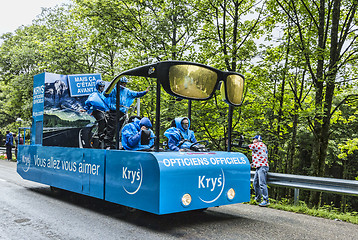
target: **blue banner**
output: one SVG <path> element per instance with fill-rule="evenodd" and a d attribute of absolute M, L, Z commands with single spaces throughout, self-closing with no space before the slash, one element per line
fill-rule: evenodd
<path fill-rule="evenodd" d="M 91 94 L 95 89 L 95 85 L 97 80 L 101 80 L 101 75 L 99 74 L 82 74 L 78 75 L 68 75 L 68 80 L 70 91 L 70 97 L 86 96 Z"/>
<path fill-rule="evenodd" d="M 35 121 L 41 121 L 43 120 L 44 108 L 44 94 L 45 90 L 44 79 L 45 73 L 37 75 L 36 75 L 34 79 L 33 96 L 33 117 Z"/>

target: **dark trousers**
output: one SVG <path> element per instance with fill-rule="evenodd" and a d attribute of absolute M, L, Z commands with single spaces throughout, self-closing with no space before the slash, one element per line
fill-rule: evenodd
<path fill-rule="evenodd" d="M 116 133 L 116 111 L 111 110 L 109 113 L 106 131 L 105 139 L 104 140 L 106 149 L 108 147 L 114 148 L 112 147 L 114 147 L 112 143 L 114 137 Z M 118 130 L 120 130 L 125 120 L 123 112 L 119 112 L 119 117 L 120 119 L 118 123 Z"/>
<path fill-rule="evenodd" d="M 8 160 L 12 160 L 12 145 L 6 145 L 6 152 L 7 158 Z"/>
<path fill-rule="evenodd" d="M 98 126 L 98 131 L 97 129 L 99 140 L 102 141 L 103 141 L 105 136 L 105 130 L 107 122 L 108 116 L 108 114 L 102 111 L 95 110 L 92 112 L 92 116 L 97 120 Z"/>

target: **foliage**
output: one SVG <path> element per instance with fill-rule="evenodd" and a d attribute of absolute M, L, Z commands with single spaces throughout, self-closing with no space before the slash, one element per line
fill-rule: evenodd
<path fill-rule="evenodd" d="M 14 32 L 1 35 L 0 57 L 0 127 L 14 131 L 19 124 L 15 120 L 19 117 L 25 120 L 23 125 L 31 125 L 32 85 L 33 76 L 44 71 L 62 74 L 91 73 L 101 73 L 103 79 L 110 82 L 116 74 L 130 68 L 163 60 L 181 60 L 199 62 L 222 70 L 239 72 L 245 76 L 245 89 L 243 106 L 234 109 L 233 130 L 236 135 L 245 135 L 246 139 L 260 133 L 269 149 L 270 171 L 277 172 L 353 179 L 357 177 L 358 165 L 356 156 L 358 123 L 357 118 L 358 83 L 357 54 L 357 2 L 348 0 L 300 1 L 206 0 L 181 1 L 177 0 L 74 0 L 72 4 L 46 9 L 28 26 L 21 26 Z M 191 128 L 195 131 L 197 139 L 208 139 L 213 150 L 227 150 L 227 117 L 229 109 L 217 93 L 208 101 L 192 101 Z M 188 100 L 179 101 L 161 90 L 161 111 L 160 142 L 166 141 L 163 133 L 175 117 L 188 115 Z M 129 88 L 140 91 L 151 85 L 151 91 L 141 99 L 141 115 L 149 117 L 155 124 L 156 82 L 152 79 L 130 77 Z M 327 204 L 336 201 L 345 205 L 342 201 L 325 196 L 312 199 L 307 195 L 304 200 L 317 206 Z M 279 190 L 272 190 L 272 195 L 281 196 Z M 351 201 L 350 205 L 358 209 L 358 203 Z"/>
<path fill-rule="evenodd" d="M 358 138 L 353 138 L 355 139 L 348 139 L 345 143 L 345 145 L 339 145 L 339 147 L 342 153 L 338 155 L 339 158 L 343 158 L 347 157 L 348 154 L 353 154 L 353 152 L 358 150 Z"/>

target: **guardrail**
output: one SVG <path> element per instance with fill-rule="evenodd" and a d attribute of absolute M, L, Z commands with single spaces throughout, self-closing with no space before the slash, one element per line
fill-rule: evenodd
<path fill-rule="evenodd" d="M 354 196 L 358 196 L 358 181 L 354 180 L 350 180 L 331 178 L 316 177 L 308 176 L 287 174 L 275 173 L 268 173 L 267 182 L 268 185 L 283 187 L 294 188 L 294 203 L 297 204 L 299 199 L 299 189 L 309 190 L 316 191 L 333 193 Z M 251 171 L 251 181 L 252 183 L 255 171 Z"/>
<path fill-rule="evenodd" d="M 358 181 L 354 180 L 350 180 L 331 178 L 316 177 L 308 176 L 287 174 L 275 173 L 270 173 L 269 171 L 268 175 L 267 184 L 273 186 L 293 188 L 294 190 L 294 203 L 297 204 L 299 199 L 299 190 L 301 189 L 315 191 L 326 192 L 347 195 L 354 196 L 358 196 Z M 255 171 L 251 171 L 251 182 L 253 182 Z M 7 149 L 4 147 L 0 147 L 0 151 L 4 151 Z"/>
<path fill-rule="evenodd" d="M 0 147 L 0 153 L 6 153 L 6 147 Z M 15 154 L 15 146 L 14 148 L 13 146 L 12 151 L 13 157 Z"/>

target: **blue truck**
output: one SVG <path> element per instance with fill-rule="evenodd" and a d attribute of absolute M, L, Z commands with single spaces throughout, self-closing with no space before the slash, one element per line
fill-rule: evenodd
<path fill-rule="evenodd" d="M 83 97 L 89 94 L 94 81 L 101 77 L 96 74 L 78 75 L 63 75 L 47 73 L 34 76 L 33 113 L 31 132 L 31 145 L 19 145 L 18 154 L 17 172 L 24 179 L 104 200 L 124 206 L 149 212 L 160 215 L 245 202 L 250 201 L 250 165 L 246 156 L 239 152 L 223 151 L 189 152 L 175 152 L 162 149 L 157 136 L 153 151 L 134 151 L 120 150 L 117 143 L 117 149 L 97 149 L 86 147 L 86 136 L 92 134 L 89 127 L 93 121 L 92 117 L 87 118 L 77 112 L 83 102 Z M 156 108 L 155 135 L 160 136 L 160 109 L 161 87 L 170 95 L 184 99 L 202 101 L 210 99 L 216 90 L 220 89 L 225 101 L 232 106 L 241 105 L 244 83 L 243 75 L 233 72 L 226 72 L 202 64 L 180 61 L 164 61 L 135 68 L 124 71 L 107 84 L 106 93 L 110 93 L 114 88 L 119 86 L 118 82 L 121 76 L 135 76 L 156 79 Z M 70 123 L 75 126 L 65 128 L 60 123 Z M 121 96 L 117 90 L 117 100 Z"/>

